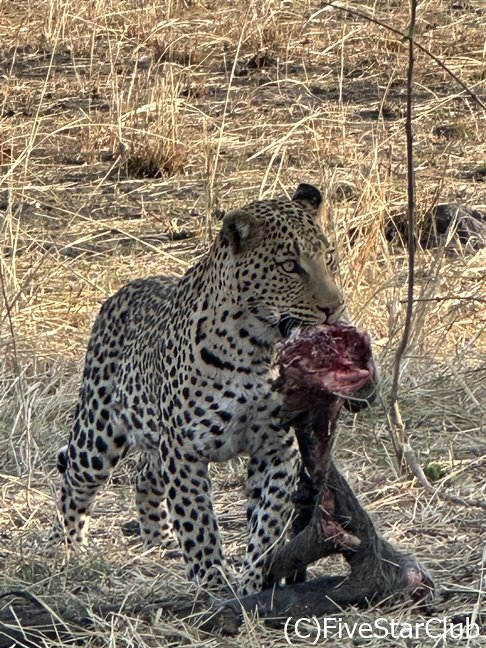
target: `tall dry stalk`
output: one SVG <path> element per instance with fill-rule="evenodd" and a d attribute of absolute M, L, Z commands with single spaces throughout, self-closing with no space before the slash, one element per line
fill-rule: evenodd
<path fill-rule="evenodd" d="M 407 470 L 404 455 L 404 447 L 408 442 L 406 429 L 401 416 L 398 399 L 401 363 L 403 355 L 408 347 L 412 325 L 414 296 L 415 262 L 415 249 L 416 245 L 415 236 L 415 183 L 413 133 L 413 86 L 415 57 L 414 42 L 416 24 L 417 0 L 411 0 L 411 6 L 410 23 L 407 36 L 408 40 L 408 54 L 406 112 L 405 128 L 406 132 L 407 169 L 407 208 L 408 230 L 407 242 L 408 252 L 408 278 L 406 311 L 401 340 L 396 350 L 393 371 L 393 376 L 389 399 L 390 432 L 396 455 L 399 471 L 403 473 Z"/>

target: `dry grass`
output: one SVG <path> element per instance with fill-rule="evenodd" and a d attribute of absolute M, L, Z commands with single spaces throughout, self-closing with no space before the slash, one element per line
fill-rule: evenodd
<path fill-rule="evenodd" d="M 216 227 L 218 213 L 258 197 L 291 192 L 299 181 L 315 183 L 326 193 L 326 221 L 340 249 L 342 281 L 355 322 L 371 331 L 383 375 L 383 402 L 367 414 L 344 420 L 339 449 L 340 464 L 389 539 L 418 553 L 440 583 L 473 588 L 475 593 L 438 601 L 435 612 L 440 616 L 469 612 L 484 603 L 485 511 L 459 509 L 424 495 L 419 487 L 396 476 L 386 425 L 385 408 L 394 350 L 401 334 L 406 290 L 406 260 L 403 250 L 391 248 L 383 236 L 385 219 L 406 203 L 404 127 L 406 49 L 402 41 L 375 25 L 328 10 L 313 18 L 320 4 L 310 0 L 219 3 L 66 0 L 17 2 L 0 2 L 0 171 L 1 263 L 0 360 L 0 589 L 27 588 L 55 608 L 61 603 L 82 609 L 111 601 L 117 613 L 97 620 L 84 637 L 85 645 L 149 646 L 162 645 L 286 645 L 283 634 L 249 618 L 237 640 L 203 636 L 191 620 L 174 622 L 154 610 L 152 616 L 131 614 L 134 602 L 170 599 L 188 592 L 180 561 L 151 552 L 143 554 L 136 542 L 122 537 L 119 524 L 133 516 L 130 464 L 126 464 L 100 499 L 91 535 L 94 548 L 84 556 L 47 555 L 43 546 L 50 522 L 56 485 L 55 450 L 66 441 L 88 330 L 101 302 L 129 278 L 158 273 L 180 274 L 205 248 Z M 412 344 L 405 357 L 400 396 L 404 418 L 419 456 L 440 485 L 486 498 L 485 389 L 485 254 L 452 254 L 439 250 L 418 253 L 416 311 Z M 417 56 L 415 123 L 418 217 L 436 202 L 455 199 L 485 209 L 486 116 L 428 57 Z M 482 0 L 425 0 L 420 4 L 418 38 L 485 100 L 486 58 L 486 10 Z M 244 548 L 243 463 L 215 467 L 216 493 L 226 546 L 233 561 L 241 557 Z M 365 2 L 360 6 L 404 30 L 408 16 L 401 2 Z M 373 619 L 381 611 L 349 612 L 349 619 Z M 409 609 L 394 610 L 393 618 L 411 619 Z M 352 246 L 348 230 L 360 232 Z M 395 646 L 413 645 L 400 638 Z"/>

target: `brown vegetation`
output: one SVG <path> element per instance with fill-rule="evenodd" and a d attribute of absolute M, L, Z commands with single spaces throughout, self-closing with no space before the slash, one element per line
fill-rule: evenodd
<path fill-rule="evenodd" d="M 92 546 L 84 555 L 45 554 L 56 486 L 55 450 L 66 441 L 88 331 L 101 302 L 129 278 L 158 273 L 181 274 L 204 249 L 217 227 L 220 213 L 260 196 L 280 195 L 305 181 L 319 186 L 327 196 L 324 218 L 340 252 L 340 277 L 349 302 L 353 323 L 369 331 L 382 373 L 382 397 L 369 412 L 343 417 L 336 452 L 338 464 L 387 539 L 414 553 L 429 567 L 436 582 L 455 590 L 449 598 L 440 597 L 432 613 L 441 616 L 476 615 L 484 604 L 484 511 L 451 506 L 397 475 L 387 430 L 386 409 L 394 352 L 401 335 L 406 294 L 406 252 L 387 241 L 385 225 L 406 203 L 404 120 L 407 46 L 397 35 L 309 0 L 217 3 L 205 1 L 76 0 L 0 3 L 0 287 L 0 590 L 28 590 L 53 612 L 67 605 L 76 619 L 89 613 L 94 621 L 81 631 L 87 645 L 108 645 L 115 635 L 117 645 L 207 645 L 196 618 L 170 619 L 159 609 L 169 600 L 186 604 L 192 595 L 177 556 L 142 551 L 138 540 L 124 538 L 119 527 L 132 516 L 130 459 L 100 499 L 92 523 Z M 401 410 L 421 465 L 437 486 L 485 498 L 485 252 L 438 249 L 418 252 L 412 343 L 404 356 L 400 393 Z M 485 210 L 486 115 L 433 60 L 417 52 L 414 120 L 418 229 L 434 204 L 457 201 Z M 417 38 L 486 101 L 486 9 L 482 0 L 428 0 L 419 4 Z M 214 468 L 215 494 L 229 558 L 237 565 L 245 547 L 243 460 Z M 363 2 L 357 7 L 405 32 L 409 15 L 403 2 Z M 283 635 L 248 617 L 234 645 L 284 645 Z M 380 617 L 383 610 L 349 611 L 349 620 Z M 411 610 L 394 608 L 393 618 L 410 619 Z M 312 567 L 312 573 L 330 572 L 332 565 Z"/>

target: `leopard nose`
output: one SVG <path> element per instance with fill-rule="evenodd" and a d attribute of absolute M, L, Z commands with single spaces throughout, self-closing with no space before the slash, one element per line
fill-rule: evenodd
<path fill-rule="evenodd" d="M 330 307 L 329 306 L 323 307 L 317 306 L 317 309 L 321 312 L 325 314 L 326 318 L 325 322 L 331 323 L 339 320 L 341 315 L 345 309 L 344 302 L 340 301 L 336 306 Z"/>

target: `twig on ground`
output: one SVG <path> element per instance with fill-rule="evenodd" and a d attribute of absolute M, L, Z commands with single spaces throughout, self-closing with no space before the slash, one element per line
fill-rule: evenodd
<path fill-rule="evenodd" d="M 416 478 L 427 493 L 442 500 L 450 502 L 454 504 L 470 507 L 476 507 L 486 510 L 486 500 L 482 500 L 477 498 L 463 497 L 457 495 L 449 491 L 442 491 L 431 484 L 417 460 L 415 453 L 410 445 L 405 442 L 402 447 L 404 461 L 406 466 L 410 469 L 414 477 Z"/>

